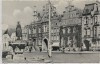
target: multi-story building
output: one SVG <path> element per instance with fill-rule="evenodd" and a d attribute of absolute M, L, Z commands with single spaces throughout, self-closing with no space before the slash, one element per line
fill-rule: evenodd
<path fill-rule="evenodd" d="M 65 11 L 64 11 L 62 16 L 60 17 L 62 17 L 61 21 L 60 30 L 60 44 L 62 48 L 70 47 L 73 48 L 73 47 L 78 48 L 80 47 L 81 39 L 81 19 L 80 18 L 81 14 L 81 10 L 77 8 L 72 5 L 68 5 L 70 6 L 66 7 Z"/>
<path fill-rule="evenodd" d="M 60 19 L 61 19 L 60 15 L 58 15 L 56 11 L 53 13 L 53 15 L 51 19 L 51 35 L 52 47 L 53 50 L 59 50 L 60 40 L 59 35 L 60 37 L 59 31 L 60 33 L 59 29 L 60 31 Z"/>
<path fill-rule="evenodd" d="M 30 29 L 29 33 L 30 31 L 29 37 L 32 38 L 33 41 L 35 46 L 37 49 L 38 50 L 39 50 L 39 46 L 42 46 L 41 41 L 42 41 L 42 37 L 41 26 L 42 28 L 41 23 L 41 18 L 40 13 L 38 13 L 37 9 L 36 11 L 36 6 L 34 6 L 35 11 L 34 9 L 33 14 L 33 19 L 29 27 Z"/>
<path fill-rule="evenodd" d="M 37 26 L 37 43 L 38 47 L 42 47 L 42 26 L 41 22 L 42 24 L 41 17 L 40 13 L 39 12 L 38 14 L 37 17 L 38 15 L 38 20 L 36 24 Z"/>
<path fill-rule="evenodd" d="M 29 32 L 30 28 L 29 30 L 29 25 L 26 25 L 26 26 L 22 28 L 22 39 L 24 40 L 28 40 L 29 38 Z"/>
<path fill-rule="evenodd" d="M 35 10 L 33 12 L 33 21 L 30 23 L 28 31 L 28 36 L 29 34 L 28 38 L 32 38 L 34 42 L 35 39 L 36 43 L 35 46 L 38 46 L 38 50 L 40 46 L 41 48 L 42 46 L 42 50 L 47 50 L 48 46 L 49 32 L 49 3 L 47 3 L 44 7 L 43 5 L 43 10 L 41 14 L 37 12 L 39 11 Z M 58 16 L 55 10 L 57 9 L 53 6 L 52 5 L 51 3 L 51 41 L 52 39 L 51 43 L 52 41 L 52 46 L 59 46 L 59 23 L 60 25 L 59 20 L 59 14 Z"/>
<path fill-rule="evenodd" d="M 97 3 L 86 4 L 83 11 L 82 18 L 82 41 L 84 45 L 86 45 L 84 43 L 86 42 L 83 40 L 88 40 L 89 42 L 89 44 L 91 44 L 90 48 L 93 44 L 94 45 L 97 47 L 99 43 L 100 37 L 100 10 L 99 6 L 100 8 L 100 3 L 99 2 L 95 2 Z"/>
<path fill-rule="evenodd" d="M 48 46 L 49 32 L 49 3 L 47 3 L 44 7 L 43 5 L 43 10 L 42 23 L 42 50 L 47 50 Z M 55 43 L 59 45 L 59 16 L 58 14 L 57 16 L 56 9 L 51 3 L 51 19 L 50 17 L 51 21 L 51 38 L 52 46 L 55 45 L 56 47 Z"/>

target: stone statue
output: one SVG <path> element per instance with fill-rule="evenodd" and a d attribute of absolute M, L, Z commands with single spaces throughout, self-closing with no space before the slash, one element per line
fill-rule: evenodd
<path fill-rule="evenodd" d="M 16 28 L 16 32 L 17 40 L 20 40 L 22 36 L 22 31 L 21 26 L 19 21 Z"/>

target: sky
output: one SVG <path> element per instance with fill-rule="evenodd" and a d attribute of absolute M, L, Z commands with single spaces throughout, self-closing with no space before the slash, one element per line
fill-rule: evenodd
<path fill-rule="evenodd" d="M 37 9 L 37 11 L 41 12 L 43 5 L 45 5 L 47 2 L 47 0 L 3 0 L 2 3 L 2 24 L 3 30 L 7 29 L 9 27 L 16 27 L 17 22 L 20 21 L 21 26 L 23 27 L 28 24 L 30 24 L 31 21 L 32 23 L 33 17 L 32 15 L 34 10 Z M 68 2 L 71 0 L 50 0 L 52 4 L 56 7 L 58 13 L 60 14 L 66 9 L 64 8 L 68 6 Z M 71 4 L 80 9 L 84 9 L 85 4 L 92 3 L 96 1 L 94 0 L 73 0 Z M 33 7 L 36 6 L 36 8 Z"/>

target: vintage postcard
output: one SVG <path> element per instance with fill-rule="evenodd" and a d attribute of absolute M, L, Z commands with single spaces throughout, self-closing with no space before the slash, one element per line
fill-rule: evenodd
<path fill-rule="evenodd" d="M 100 1 L 98 0 L 2 0 L 2 63 L 99 63 L 100 61 L 100 16 Z"/>

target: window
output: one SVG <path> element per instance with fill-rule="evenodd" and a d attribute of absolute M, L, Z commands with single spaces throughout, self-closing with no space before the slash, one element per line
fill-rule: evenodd
<path fill-rule="evenodd" d="M 45 26 L 46 28 L 46 32 L 48 32 L 48 28 L 49 27 Z"/>
<path fill-rule="evenodd" d="M 29 28 L 29 34 L 31 34 L 31 30 Z"/>
<path fill-rule="evenodd" d="M 54 40 L 54 35 L 52 35 L 52 40 Z"/>
<path fill-rule="evenodd" d="M 70 42 L 69 43 L 70 40 L 68 36 L 68 38 L 68 45 Z"/>
<path fill-rule="evenodd" d="M 95 27 L 94 30 L 94 35 L 96 38 L 97 34 L 97 27 Z"/>
<path fill-rule="evenodd" d="M 57 34 L 57 40 L 59 40 L 59 36 Z"/>
<path fill-rule="evenodd" d="M 84 21 L 85 19 L 84 24 L 88 24 L 89 20 L 88 17 L 85 17 Z"/>
<path fill-rule="evenodd" d="M 57 23 L 56 24 L 57 26 Z"/>
<path fill-rule="evenodd" d="M 97 24 L 98 21 L 98 17 L 96 15 L 95 17 L 95 23 Z"/>
<path fill-rule="evenodd" d="M 66 11 L 63 11 L 64 14 Z"/>
<path fill-rule="evenodd" d="M 43 31 L 46 32 L 46 25 L 44 25 L 43 28 L 44 28 Z"/>
<path fill-rule="evenodd" d="M 65 34 L 65 29 L 63 27 L 63 34 Z"/>
<path fill-rule="evenodd" d="M 90 35 L 90 29 L 87 30 L 87 35 Z"/>
<path fill-rule="evenodd" d="M 57 32 L 59 32 L 59 28 L 57 28 Z"/>
<path fill-rule="evenodd" d="M 53 33 L 53 30 L 55 29 L 51 29 L 51 33 Z"/>
<path fill-rule="evenodd" d="M 54 34 L 54 40 L 56 40 L 56 36 Z"/>
<path fill-rule="evenodd" d="M 45 11 L 45 9 L 42 10 Z"/>
<path fill-rule="evenodd" d="M 67 30 L 68 28 L 68 33 L 70 33 L 70 29 L 71 30 L 68 26 Z"/>
<path fill-rule="evenodd" d="M 51 37 L 51 40 L 53 40 L 53 34 Z"/>
<path fill-rule="evenodd" d="M 33 30 L 33 34 L 36 33 L 36 29 L 34 27 Z"/>
<path fill-rule="evenodd" d="M 39 33 L 41 33 L 41 29 L 39 27 Z"/>
<path fill-rule="evenodd" d="M 90 18 L 91 26 L 93 23 L 93 18 Z"/>
<path fill-rule="evenodd" d="M 74 34 L 76 30 L 76 29 L 74 26 L 73 31 Z"/>

